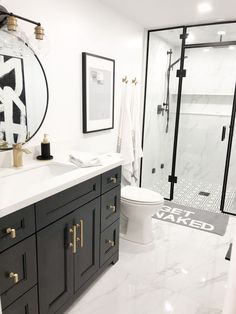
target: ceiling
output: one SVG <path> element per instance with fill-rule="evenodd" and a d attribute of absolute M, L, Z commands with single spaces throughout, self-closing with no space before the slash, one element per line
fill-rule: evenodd
<path fill-rule="evenodd" d="M 195 24 L 207 22 L 213 22 L 223 20 L 236 20 L 236 0 L 99 0 L 103 3 L 107 5 L 148 29 L 188 24 Z M 211 4 L 213 8 L 211 12 L 200 14 L 197 9 L 198 3 L 206 2 Z"/>

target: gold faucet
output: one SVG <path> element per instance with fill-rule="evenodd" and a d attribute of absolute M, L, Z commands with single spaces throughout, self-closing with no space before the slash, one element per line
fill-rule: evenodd
<path fill-rule="evenodd" d="M 31 152 L 31 151 L 25 148 L 23 150 L 22 146 L 22 143 L 18 143 L 13 145 L 13 166 L 15 167 L 19 167 L 23 166 L 23 153 L 30 154 Z"/>

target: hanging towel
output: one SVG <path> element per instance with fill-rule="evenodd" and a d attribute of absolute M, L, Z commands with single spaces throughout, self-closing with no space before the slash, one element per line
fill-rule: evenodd
<path fill-rule="evenodd" d="M 132 183 L 133 169 L 134 155 L 133 147 L 132 130 L 132 122 L 131 115 L 130 104 L 128 100 L 128 93 L 127 84 L 123 84 L 122 88 L 121 101 L 121 106 L 120 121 L 118 137 L 117 150 L 118 153 L 121 153 L 124 160 L 122 168 L 122 180 L 125 185 Z"/>
<path fill-rule="evenodd" d="M 141 145 L 141 131 L 140 110 L 140 104 L 138 94 L 137 86 L 135 84 L 132 86 L 131 99 L 131 108 L 132 126 L 132 130 L 133 150 L 134 154 L 133 169 L 133 174 L 134 182 L 132 183 L 137 183 L 137 182 L 139 178 L 139 168 L 140 160 L 143 156 L 143 153 Z"/>
<path fill-rule="evenodd" d="M 71 154 L 69 155 L 70 161 L 71 162 L 75 164 L 77 166 L 82 168 L 89 167 L 99 166 L 102 165 L 100 158 L 96 155 L 88 153 L 83 152 L 79 152 L 77 153 Z"/>

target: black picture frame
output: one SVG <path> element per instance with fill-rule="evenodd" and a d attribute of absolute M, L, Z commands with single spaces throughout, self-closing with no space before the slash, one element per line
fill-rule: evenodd
<path fill-rule="evenodd" d="M 115 80 L 115 60 L 105 57 L 85 52 L 82 52 L 82 92 L 83 114 L 83 133 L 90 133 L 112 129 L 114 128 L 114 102 Z M 91 110 L 95 103 L 102 106 L 101 110 L 94 107 L 94 110 Z M 102 76 L 105 80 L 98 80 L 98 75 Z M 100 84 L 102 92 L 96 90 Z M 96 114 L 100 116 L 97 120 L 95 117 Z M 95 66 L 97 62 L 97 68 L 91 68 Z M 109 114 L 109 117 L 105 119 L 105 116 Z M 105 88 L 108 88 L 107 93 L 103 93 L 106 92 Z M 105 107 L 108 103 L 109 107 Z M 103 103 L 102 98 L 105 98 Z M 95 83 L 96 87 L 93 87 Z M 91 79 L 91 81 L 87 81 Z"/>

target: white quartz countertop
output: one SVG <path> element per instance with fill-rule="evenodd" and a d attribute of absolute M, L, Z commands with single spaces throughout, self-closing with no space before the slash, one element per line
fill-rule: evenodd
<path fill-rule="evenodd" d="M 79 168 L 75 166 L 73 170 L 67 173 L 45 180 L 39 180 L 39 182 L 32 184 L 23 181 L 16 187 L 15 185 L 9 186 L 9 178 L 14 181 L 14 173 L 26 171 L 28 169 L 42 165 L 53 163 L 59 163 L 69 165 L 74 165 L 69 162 L 68 154 L 60 157 L 55 158 L 51 161 L 42 161 L 32 160 L 19 169 L 13 168 L 0 168 L 0 218 L 39 201 L 73 186 L 83 182 L 103 173 L 121 165 L 123 161 L 119 154 L 111 153 L 106 154 L 99 156 L 103 164 L 100 166 L 85 168 Z M 4 184 L 5 178 L 8 180 L 8 184 Z"/>

